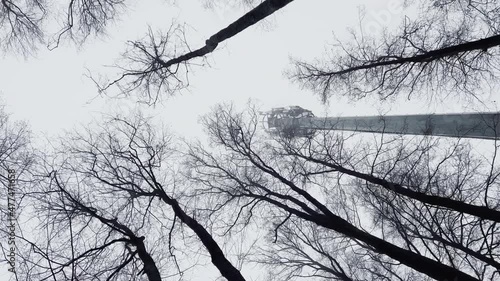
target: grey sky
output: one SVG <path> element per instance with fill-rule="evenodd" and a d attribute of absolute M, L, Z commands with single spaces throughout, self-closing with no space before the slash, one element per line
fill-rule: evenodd
<path fill-rule="evenodd" d="M 207 111 L 211 105 L 225 100 L 243 104 L 250 98 L 254 99 L 265 108 L 296 104 L 312 110 L 318 115 L 325 115 L 325 109 L 310 91 L 300 89 L 298 85 L 292 84 L 283 76 L 283 71 L 290 67 L 289 56 L 307 59 L 319 57 L 328 49 L 327 43 L 333 43 L 332 31 L 341 38 L 346 35 L 346 26 L 356 26 L 358 19 L 358 7 L 363 4 L 367 13 L 364 25 L 377 21 L 377 15 L 387 11 L 391 1 L 349 1 L 341 2 L 322 0 L 309 1 L 296 1 L 263 23 L 246 30 L 241 34 L 229 40 L 207 59 L 212 67 L 194 67 L 190 75 L 191 84 L 188 90 L 163 102 L 151 111 L 158 114 L 171 125 L 174 130 L 184 135 L 196 135 L 198 115 Z M 91 40 L 79 49 L 68 44 L 53 51 L 41 49 L 36 58 L 26 59 L 7 55 L 0 64 L 1 92 L 8 111 L 13 112 L 16 119 L 28 120 L 34 130 L 55 133 L 72 127 L 75 123 L 84 122 L 95 112 L 106 112 L 118 105 L 130 107 L 131 103 L 124 100 L 117 101 L 99 97 L 95 99 L 97 92 L 92 82 L 84 76 L 87 67 L 95 75 L 104 74 L 111 70 L 101 65 L 111 65 L 123 49 L 125 40 L 131 40 L 144 36 L 148 23 L 154 30 L 168 28 L 173 20 L 181 24 L 186 23 L 188 40 L 195 47 L 201 45 L 208 36 L 240 16 L 242 9 L 217 6 L 213 9 L 204 9 L 200 0 L 190 0 L 169 4 L 164 1 L 144 1 L 133 3 L 128 11 L 110 28 L 106 38 Z M 409 102 L 400 102 L 398 106 L 384 106 L 374 100 L 352 103 L 332 99 L 326 110 L 329 115 L 356 115 L 375 114 L 379 112 L 394 113 L 452 112 L 457 110 L 456 105 L 443 104 L 438 108 L 430 108 L 424 103 L 413 100 Z M 393 15 L 392 24 L 396 24 L 402 15 Z"/>
<path fill-rule="evenodd" d="M 296 0 L 264 22 L 247 30 L 227 41 L 208 57 L 211 67 L 193 67 L 190 77 L 190 88 L 176 96 L 165 99 L 154 108 L 143 107 L 162 120 L 180 135 L 190 137 L 199 135 L 200 129 L 198 122 L 199 115 L 205 113 L 216 103 L 231 101 L 243 106 L 249 99 L 253 99 L 265 109 L 279 106 L 298 105 L 311 110 L 317 115 L 366 115 L 382 113 L 390 114 L 473 111 L 485 105 L 448 102 L 430 106 L 424 101 L 403 99 L 384 105 L 372 98 L 359 102 L 332 99 L 329 105 L 323 107 L 318 97 L 292 83 L 284 77 L 283 71 L 290 67 L 289 57 L 308 59 L 321 57 L 333 41 L 332 31 L 341 38 L 347 35 L 346 28 L 358 24 L 358 7 L 364 6 L 367 13 L 366 22 L 377 22 L 373 14 L 388 10 L 388 0 L 369 0 L 343 1 L 321 0 Z M 0 60 L 0 91 L 2 101 L 14 118 L 28 121 L 34 131 L 56 134 L 79 123 L 85 123 L 101 112 L 113 113 L 122 110 L 129 110 L 135 106 L 133 100 L 116 100 L 97 96 L 96 86 L 85 76 L 88 68 L 95 75 L 110 73 L 103 65 L 111 65 L 124 48 L 124 41 L 140 38 L 146 33 L 148 23 L 154 30 L 168 28 L 174 19 L 179 24 L 187 23 L 186 34 L 192 47 L 199 47 L 213 33 L 226 26 L 242 14 L 243 9 L 216 6 L 212 9 L 203 9 L 203 0 L 164 1 L 156 0 L 132 2 L 127 10 L 108 31 L 108 36 L 100 39 L 92 39 L 79 49 L 68 43 L 52 52 L 41 48 L 36 57 L 25 59 L 8 54 Z M 397 24 L 403 14 L 394 14 L 390 24 Z M 491 110 L 497 109 L 495 103 L 487 103 Z M 494 101 L 498 98 L 491 95 L 490 100 Z"/>

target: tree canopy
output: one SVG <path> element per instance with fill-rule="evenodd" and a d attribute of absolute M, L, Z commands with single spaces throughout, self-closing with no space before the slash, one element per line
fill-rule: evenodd
<path fill-rule="evenodd" d="M 48 140 L 46 147 L 35 143 L 26 123 L 13 121 L 0 109 L 0 181 L 4 187 L 2 195 L 13 198 L 11 172 L 15 170 L 15 181 L 22 184 L 16 195 L 16 207 L 1 202 L 1 214 L 15 224 L 14 231 L 7 225 L 0 230 L 2 262 L 16 269 L 11 280 L 149 280 L 191 280 L 195 271 L 205 279 L 238 281 L 258 279 L 279 280 L 405 281 L 416 280 L 495 280 L 500 278 L 500 170 L 497 162 L 498 140 L 490 140 L 479 149 L 474 142 L 465 139 L 381 134 L 351 133 L 330 130 L 297 136 L 272 135 L 262 129 L 259 109 L 251 104 L 243 111 L 229 104 L 218 105 L 201 119 L 206 139 L 182 139 L 141 110 L 104 115 L 100 119 Z M 287 76 L 325 103 L 340 96 L 355 100 L 373 96 L 389 102 L 392 97 L 481 99 L 497 86 L 500 67 L 500 2 L 492 0 L 469 1 L 461 0 L 439 1 L 422 0 L 415 3 L 406 2 L 406 8 L 416 8 L 416 16 L 406 16 L 401 25 L 375 34 L 361 28 L 351 30 L 351 39 L 338 39 L 325 56 L 311 62 L 292 57 Z M 143 40 L 128 40 L 117 69 L 118 75 L 105 81 L 94 80 L 101 93 L 117 90 L 131 100 L 153 105 L 189 86 L 188 72 L 220 46 L 278 11 L 285 13 L 292 0 L 244 0 L 245 12 L 226 26 L 208 35 L 203 46 L 189 46 L 183 26 L 171 25 L 158 30 L 149 29 Z M 59 45 L 69 41 L 80 45 L 90 37 L 104 34 L 108 25 L 127 9 L 128 2 L 120 0 L 82 0 L 56 4 L 38 0 L 14 1 L 0 1 L 0 41 L 5 52 L 35 54 L 38 47 L 44 45 L 56 52 Z M 6 253 L 16 252 L 15 263 Z M 55 20 L 61 28 L 52 30 Z"/>

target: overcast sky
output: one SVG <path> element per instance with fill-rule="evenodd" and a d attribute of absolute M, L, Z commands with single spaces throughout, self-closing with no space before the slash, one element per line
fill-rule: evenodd
<path fill-rule="evenodd" d="M 333 33 L 342 38 L 346 36 L 348 27 L 357 25 L 359 8 L 364 6 L 367 12 L 365 23 L 378 24 L 377 16 L 388 11 L 391 15 L 390 25 L 396 25 L 405 13 L 390 13 L 389 0 L 343 1 L 320 0 L 296 0 L 263 22 L 228 40 L 209 56 L 210 67 L 194 67 L 190 75 L 190 86 L 188 90 L 166 99 L 152 109 L 142 106 L 163 121 L 180 135 L 188 137 L 200 135 L 199 115 L 208 112 L 211 106 L 221 102 L 234 102 L 242 107 L 251 98 L 264 109 L 280 106 L 297 105 L 313 110 L 316 115 L 343 116 L 356 115 L 421 113 L 496 110 L 496 97 L 492 96 L 485 107 L 475 104 L 464 104 L 452 102 L 432 104 L 416 100 L 401 100 L 394 103 L 381 103 L 371 99 L 359 102 L 332 99 L 328 105 L 322 105 L 317 96 L 289 81 L 282 73 L 290 67 L 290 57 L 306 59 L 321 57 L 333 41 Z M 28 121 L 35 133 L 57 134 L 79 123 L 85 123 L 100 113 L 113 113 L 135 107 L 135 100 L 117 100 L 98 96 L 96 87 L 85 75 L 89 70 L 96 76 L 108 73 L 105 65 L 111 65 L 123 50 L 125 41 L 143 37 L 149 25 L 155 30 L 168 28 L 174 19 L 179 24 L 187 24 L 186 34 L 193 49 L 200 47 L 208 37 L 242 15 L 244 8 L 219 5 L 209 9 L 203 7 L 204 0 L 181 0 L 173 4 L 163 0 L 133 1 L 124 14 L 108 30 L 108 35 L 103 38 L 90 40 L 79 49 L 70 44 L 51 51 L 41 48 L 36 57 L 24 58 L 8 54 L 0 60 L 0 96 L 8 112 L 13 113 L 14 118 Z"/>
<path fill-rule="evenodd" d="M 189 89 L 149 109 L 181 135 L 190 136 L 199 134 L 198 115 L 207 112 L 212 105 L 221 102 L 231 101 L 242 105 L 251 98 L 265 109 L 278 106 L 297 105 L 310 109 L 317 115 L 338 116 L 376 114 L 380 112 L 391 114 L 408 113 L 453 112 L 463 109 L 463 105 L 448 103 L 430 106 L 417 100 L 399 102 L 385 105 L 371 100 L 360 102 L 349 102 L 332 99 L 327 107 L 319 102 L 318 97 L 287 80 L 283 73 L 290 65 L 289 57 L 308 59 L 320 57 L 328 50 L 328 44 L 333 42 L 333 33 L 342 38 L 347 34 L 346 27 L 357 25 L 359 7 L 366 7 L 366 17 L 363 26 L 383 24 L 377 15 L 391 13 L 391 25 L 396 25 L 404 14 L 391 12 L 390 0 L 366 1 L 297 0 L 269 18 L 266 22 L 252 27 L 221 45 L 208 59 L 211 67 L 194 67 L 190 75 L 190 85 Z M 149 24 L 153 30 L 166 29 L 174 21 L 188 26 L 186 32 L 192 47 L 200 47 L 208 37 L 240 16 L 244 10 L 240 7 L 228 7 L 221 5 L 208 9 L 203 7 L 204 0 L 177 1 L 174 5 L 164 1 L 147 0 L 132 3 L 127 11 L 109 28 L 107 37 L 88 41 L 81 49 L 69 44 L 52 51 L 41 49 L 36 57 L 25 59 L 8 54 L 0 63 L 0 93 L 8 111 L 13 113 L 15 118 L 29 121 L 35 132 L 57 133 L 64 129 L 71 129 L 75 123 L 88 121 L 92 115 L 120 108 L 124 110 L 134 106 L 134 100 L 115 100 L 97 96 L 96 87 L 85 75 L 89 69 L 93 75 L 107 74 L 109 70 L 102 65 L 112 65 L 124 49 L 124 41 L 143 37 Z"/>

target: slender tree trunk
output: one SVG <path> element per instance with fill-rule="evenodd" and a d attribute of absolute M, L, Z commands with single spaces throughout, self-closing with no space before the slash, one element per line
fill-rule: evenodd
<path fill-rule="evenodd" d="M 162 281 L 162 279 L 159 271 L 153 259 L 149 253 L 147 251 L 143 242 L 144 239 L 138 238 L 137 241 L 133 241 L 133 243 L 136 247 L 139 257 L 143 263 L 143 270 L 144 272 L 147 276 L 149 281 Z"/>
<path fill-rule="evenodd" d="M 147 250 L 144 244 L 144 237 L 137 237 L 135 233 L 131 229 L 125 225 L 121 223 L 116 219 L 108 219 L 98 214 L 95 209 L 90 208 L 78 200 L 74 197 L 65 189 L 63 187 L 59 181 L 56 171 L 53 171 L 52 178 L 54 179 L 57 186 L 63 193 L 78 209 L 92 217 L 95 218 L 105 225 L 109 226 L 115 230 L 127 236 L 131 244 L 135 246 L 137 250 L 139 257 L 143 263 L 143 271 L 147 276 L 149 281 L 162 281 L 161 275 L 157 266 L 154 260 L 150 254 Z"/>
<path fill-rule="evenodd" d="M 395 59 L 386 60 L 366 63 L 361 65 L 331 72 L 326 72 L 322 74 L 327 76 L 340 75 L 361 70 L 385 66 L 399 65 L 407 63 L 425 63 L 456 55 L 462 53 L 480 50 L 485 51 L 493 47 L 500 45 L 500 35 L 496 35 L 490 37 L 478 40 L 433 50 L 417 55 L 409 57 L 403 57 Z"/>
<path fill-rule="evenodd" d="M 401 195 L 414 199 L 423 203 L 426 203 L 434 206 L 438 206 L 457 211 L 458 212 L 471 215 L 491 221 L 500 222 L 500 211 L 495 210 L 484 206 L 478 206 L 449 198 L 427 194 L 409 189 L 395 183 L 367 174 L 348 169 L 342 166 L 329 163 L 329 162 L 309 157 L 297 155 L 309 161 L 324 165 L 337 171 L 369 182 L 381 186 L 387 190 L 389 190 Z"/>
<path fill-rule="evenodd" d="M 176 200 L 171 198 L 163 192 L 161 191 L 157 193 L 163 201 L 172 207 L 176 216 L 192 230 L 193 230 L 210 254 L 212 262 L 220 272 L 222 276 L 226 278 L 229 281 L 245 281 L 245 279 L 237 268 L 233 266 L 231 262 L 226 258 L 222 250 L 209 232 L 193 218 L 185 213 Z"/>
<path fill-rule="evenodd" d="M 363 231 L 355 227 L 339 217 L 327 218 L 324 216 L 321 218 L 317 218 L 317 223 L 330 229 L 337 231 L 357 240 L 361 241 L 374 248 L 376 252 L 383 254 L 437 280 L 460 281 L 479 281 L 479 280 L 461 271 L 441 263 L 415 253 L 397 246 L 384 240 Z"/>
<path fill-rule="evenodd" d="M 201 57 L 214 51 L 218 44 L 234 36 L 280 9 L 292 2 L 294 0 L 266 0 L 250 11 L 235 21 L 225 28 L 219 31 L 206 40 L 205 46 L 193 51 L 167 61 L 161 61 L 160 64 L 165 68 L 190 60 L 197 57 Z"/>
<path fill-rule="evenodd" d="M 364 243 L 373 248 L 375 252 L 385 255 L 436 280 L 445 281 L 479 281 L 479 280 L 459 270 L 408 250 L 402 248 L 359 229 L 340 217 L 335 215 L 309 214 L 299 211 L 269 197 L 255 195 L 250 197 L 261 199 L 303 219 L 332 230 L 342 234 L 350 238 L 356 239 Z"/>

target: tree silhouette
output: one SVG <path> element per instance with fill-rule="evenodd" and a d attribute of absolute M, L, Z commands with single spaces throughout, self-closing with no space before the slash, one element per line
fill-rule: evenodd
<path fill-rule="evenodd" d="M 352 31 L 352 40 L 342 41 L 338 40 L 328 59 L 319 59 L 315 62 L 295 61 L 295 68 L 289 74 L 291 78 L 307 88 L 311 88 L 325 103 L 332 95 L 339 94 L 356 99 L 375 94 L 384 99 L 399 95 L 405 95 L 409 98 L 414 95 L 432 98 L 464 94 L 466 98 L 479 98 L 482 91 L 487 90 L 487 85 L 498 78 L 499 61 L 498 47 L 500 43 L 498 13 L 500 6 L 494 1 L 422 1 L 418 17 L 414 20 L 406 18 L 396 32 L 385 31 L 381 34 L 371 34 L 362 28 L 358 31 Z"/>
<path fill-rule="evenodd" d="M 182 249 L 189 244 L 192 252 L 200 251 L 200 243 L 209 256 L 213 264 L 227 280 L 245 280 L 241 274 L 226 257 L 223 251 L 206 227 L 196 220 L 177 198 L 182 196 L 182 190 L 174 168 L 176 154 L 172 138 L 165 132 L 154 130 L 149 119 L 138 113 L 127 118 L 117 117 L 108 118 L 103 125 L 94 128 L 88 127 L 66 136 L 56 148 L 56 152 L 40 155 L 41 163 L 37 169 L 35 191 L 28 196 L 36 205 L 30 219 L 39 223 L 32 232 L 40 235 L 35 238 L 19 236 L 25 245 L 22 257 L 28 266 L 32 260 L 40 260 L 34 265 L 21 271 L 27 279 L 75 279 L 82 280 L 97 278 L 107 280 L 135 280 L 136 276 L 145 274 L 150 281 L 164 280 L 168 276 L 183 276 L 188 263 L 196 263 L 196 259 L 186 255 Z M 187 239 L 183 233 L 186 226 L 198 239 Z M 181 262 L 177 256 L 185 257 Z"/>
<path fill-rule="evenodd" d="M 459 143 L 451 144 L 445 149 L 428 138 L 416 143 L 385 137 L 374 148 L 358 143 L 348 147 L 349 136 L 330 134 L 313 138 L 264 140 L 258 135 L 256 112 L 251 112 L 247 118 L 224 107 L 219 107 L 204 120 L 213 146 L 223 153 L 213 153 L 199 144 L 191 147 L 189 164 L 195 172 L 191 174 L 194 181 L 200 184 L 201 194 L 212 194 L 210 202 L 217 200 L 223 204 L 231 204 L 226 208 L 239 208 L 241 213 L 251 201 L 269 210 L 280 210 L 282 223 L 277 223 L 276 231 L 291 218 L 303 221 L 331 231 L 333 236 L 339 235 L 364 249 L 364 254 L 372 257 L 370 262 L 390 274 L 390 264 L 397 267 L 394 276 L 411 267 L 410 276 L 418 273 L 436 280 L 478 280 L 495 277 L 497 270 L 497 252 L 494 248 L 497 243 L 497 222 L 446 204 L 451 201 L 462 204 L 474 205 L 492 212 L 497 212 L 499 203 L 495 196 L 497 189 L 495 182 L 499 172 L 495 164 L 482 163 L 471 154 L 470 148 Z M 363 224 L 358 214 L 363 210 L 366 216 L 373 218 L 373 224 Z M 339 274 L 344 266 L 330 268 Z M 411 192 L 401 192 L 401 188 Z M 301 236 L 297 230 L 294 235 Z M 437 199 L 429 202 L 430 197 Z"/>

